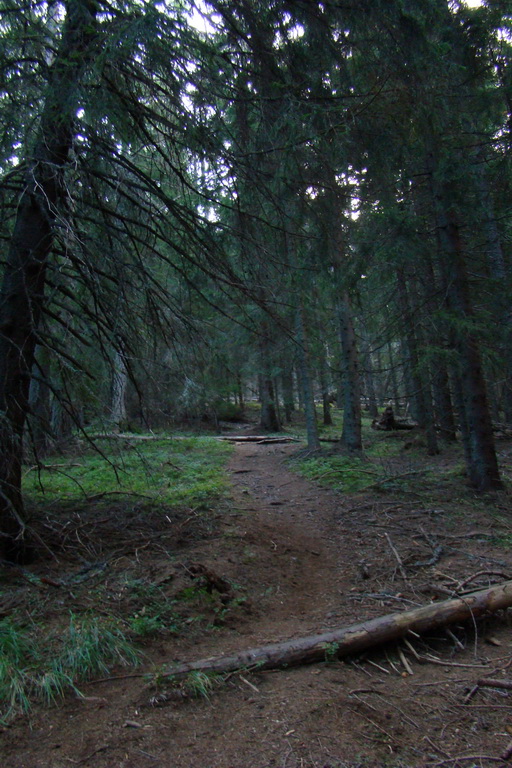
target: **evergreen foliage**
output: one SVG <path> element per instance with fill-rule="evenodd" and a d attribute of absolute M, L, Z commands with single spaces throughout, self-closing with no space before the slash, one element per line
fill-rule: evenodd
<path fill-rule="evenodd" d="M 0 295 L 0 502 L 4 555 L 15 560 L 25 531 L 20 469 L 29 443 L 39 455 L 77 428 L 101 418 L 115 426 L 169 426 L 181 419 L 218 419 L 257 395 L 262 402 L 262 428 L 275 431 L 292 418 L 297 399 L 308 414 L 310 448 L 318 448 L 314 399 L 345 388 L 344 449 L 361 451 L 360 405 L 409 404 L 428 437 L 428 452 L 437 452 L 436 428 L 449 440 L 461 429 L 470 481 L 479 490 L 500 486 L 490 418 L 512 419 L 512 333 L 507 298 L 510 287 L 511 16 L 504 4 L 489 0 L 476 9 L 446 0 L 340 3 L 239 0 L 145 2 L 89 0 L 51 2 L 6 0 L 0 28 L 0 191 L 3 286 Z"/>

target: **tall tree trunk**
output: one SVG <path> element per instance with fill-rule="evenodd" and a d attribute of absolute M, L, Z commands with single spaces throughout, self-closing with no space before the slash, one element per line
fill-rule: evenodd
<path fill-rule="evenodd" d="M 329 381 L 327 364 L 327 360 L 325 348 L 322 348 L 319 366 L 319 378 L 322 395 L 323 425 L 328 426 L 333 424 L 331 409 Z"/>
<path fill-rule="evenodd" d="M 445 293 L 447 306 L 452 315 L 451 334 L 453 344 L 458 354 L 458 371 L 461 389 L 461 406 L 464 412 L 464 426 L 463 435 L 469 480 L 475 488 L 482 491 L 502 487 L 496 455 L 485 382 L 478 340 L 472 331 L 468 330 L 473 314 L 468 277 L 460 233 L 455 211 L 450 203 L 449 191 L 439 185 L 434 188 L 434 198 L 441 253 L 441 267 L 445 282 Z"/>
<path fill-rule="evenodd" d="M 16 219 L 7 255 L 0 298 L 0 550 L 5 559 L 23 559 L 23 504 L 21 490 L 22 438 L 28 412 L 30 378 L 33 367 L 37 335 L 44 299 L 47 263 L 53 244 L 56 218 L 64 192 L 62 177 L 73 141 L 75 115 L 79 105 L 79 84 L 88 61 L 88 51 L 96 31 L 97 4 L 91 0 L 69 0 L 66 4 L 66 16 L 59 48 L 50 72 L 41 122 L 32 157 L 28 162 L 24 190 L 18 203 Z"/>
<path fill-rule="evenodd" d="M 488 266 L 490 275 L 496 287 L 494 306 L 495 315 L 500 332 L 503 361 L 503 367 L 504 379 L 502 393 L 502 404 L 506 422 L 512 422 L 512 315 L 510 311 L 510 299 L 508 289 L 510 278 L 503 252 L 501 238 L 496 217 L 492 195 L 486 170 L 482 163 L 481 153 L 476 153 L 479 164 L 477 168 L 477 186 L 482 210 Z"/>
<path fill-rule="evenodd" d="M 439 453 L 436 437 L 433 417 L 432 402 L 427 372 L 420 374 L 418 337 L 419 331 L 410 303 L 407 283 L 402 268 L 397 268 L 397 280 L 398 294 L 408 352 L 412 382 L 414 389 L 413 397 L 415 402 L 415 416 L 421 428 L 425 430 L 427 441 L 427 449 L 429 456 Z"/>
<path fill-rule="evenodd" d="M 314 396 L 309 357 L 309 350 L 307 345 L 306 330 L 306 326 L 303 306 L 298 306 L 296 318 L 296 325 L 298 348 L 298 354 L 302 388 L 303 392 L 304 411 L 306 420 L 307 438 L 308 448 L 311 450 L 318 450 L 320 446 L 319 440 Z"/>
<path fill-rule="evenodd" d="M 350 298 L 347 291 L 344 291 L 338 306 L 340 330 L 340 338 L 342 354 L 342 362 L 344 377 L 344 412 L 341 445 L 350 451 L 362 451 L 361 418 L 361 402 L 359 368 L 356 338 L 351 310 Z"/>
<path fill-rule="evenodd" d="M 111 412 L 110 417 L 113 425 L 119 429 L 123 429 L 127 418 L 126 403 L 126 395 L 129 377 L 124 352 L 117 349 L 113 353 L 112 372 L 111 399 Z"/>
<path fill-rule="evenodd" d="M 29 396 L 30 417 L 28 421 L 28 430 L 30 437 L 30 441 L 36 460 L 45 456 L 49 451 L 53 442 L 51 438 L 51 390 L 49 378 L 50 364 L 48 356 L 48 350 L 44 348 L 36 348 L 35 353 L 36 359 L 30 383 Z"/>
<path fill-rule="evenodd" d="M 364 360 L 364 374 L 366 394 L 368 401 L 368 408 L 371 418 L 377 418 L 379 414 L 378 409 L 375 385 L 371 347 L 370 340 L 365 332 L 363 352 Z"/>
<path fill-rule="evenodd" d="M 281 373 L 281 388 L 283 399 L 283 404 L 286 423 L 291 423 L 292 419 L 292 415 L 295 409 L 294 390 L 293 369 L 289 363 Z"/>
<path fill-rule="evenodd" d="M 260 390 L 261 406 L 260 425 L 263 430 L 271 432 L 279 431 L 281 428 L 276 402 L 276 396 L 272 369 L 271 342 L 267 325 L 267 321 L 265 318 L 262 323 L 260 343 L 259 347 L 260 357 Z"/>

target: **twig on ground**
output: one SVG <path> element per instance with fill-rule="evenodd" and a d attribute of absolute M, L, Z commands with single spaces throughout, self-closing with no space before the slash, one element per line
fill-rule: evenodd
<path fill-rule="evenodd" d="M 406 584 L 409 584 L 409 580 L 403 566 L 403 563 L 399 554 L 390 538 L 389 534 L 385 531 L 385 536 L 388 542 L 388 544 L 398 564 L 399 570 L 403 579 Z"/>
<path fill-rule="evenodd" d="M 398 654 L 403 665 L 406 671 L 409 675 L 413 675 L 414 674 L 413 670 L 411 666 L 407 660 L 401 648 L 398 648 Z"/>
<path fill-rule="evenodd" d="M 434 750 L 444 757 L 444 758 L 451 759 L 449 754 L 433 742 L 428 735 L 423 736 L 423 740 L 428 742 Z"/>
<path fill-rule="evenodd" d="M 425 656 L 420 656 L 420 659 L 427 662 L 436 664 L 444 666 L 456 667 L 469 668 L 483 668 L 487 665 L 481 664 L 468 664 L 453 662 L 449 662 L 443 661 L 435 657 L 430 654 L 426 654 Z"/>
<path fill-rule="evenodd" d="M 462 589 L 468 584 L 481 576 L 498 576 L 506 580 L 510 579 L 510 574 L 506 574 L 500 571 L 492 570 L 480 570 L 470 576 L 458 584 L 454 591 L 458 592 Z"/>
<path fill-rule="evenodd" d="M 480 761 L 485 760 L 498 763 L 502 763 L 503 757 L 496 758 L 498 757 L 482 754 L 477 754 L 475 755 L 459 756 L 445 759 L 441 761 L 435 762 L 430 762 L 425 764 L 431 768 L 436 768 L 453 763 L 469 761 Z"/>
<path fill-rule="evenodd" d="M 509 760 L 512 756 L 512 741 L 510 741 L 506 748 L 503 752 L 501 756 L 502 760 Z"/>
<path fill-rule="evenodd" d="M 403 641 L 407 647 L 411 652 L 416 659 L 416 660 L 421 661 L 421 658 L 414 647 L 412 645 L 407 638 L 403 638 Z"/>
<path fill-rule="evenodd" d="M 445 630 L 446 634 L 452 639 L 455 644 L 460 650 L 464 650 L 464 646 L 463 644 L 456 636 L 449 627 L 446 627 Z"/>
<path fill-rule="evenodd" d="M 239 675 L 239 679 L 254 691 L 258 693 L 260 692 L 258 688 L 244 677 L 241 675 Z"/>

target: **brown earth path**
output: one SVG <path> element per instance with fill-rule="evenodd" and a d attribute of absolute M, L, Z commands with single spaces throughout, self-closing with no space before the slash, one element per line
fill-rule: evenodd
<path fill-rule="evenodd" d="M 489 625 L 493 643 L 487 644 L 463 627 L 457 643 L 444 634 L 429 648 L 417 641 L 421 663 L 406 650 L 412 675 L 407 672 L 395 646 L 356 659 L 267 673 L 234 674 L 206 698 L 172 698 L 162 706 L 149 705 L 153 692 L 143 677 L 115 672 L 116 679 L 84 685 L 85 699 L 67 699 L 62 706 L 33 712 L 29 725 L 21 718 L 1 734 L 1 768 L 61 768 L 78 765 L 88 768 L 334 768 L 355 768 L 496 765 L 512 730 L 512 712 L 506 691 L 486 693 L 479 701 L 486 709 L 463 707 L 464 698 L 477 677 L 492 671 L 505 675 L 511 652 L 510 632 L 502 620 Z M 470 534 L 476 523 L 469 517 L 454 532 L 443 509 L 426 509 L 423 503 L 362 496 L 344 497 L 292 473 L 285 460 L 298 449 L 294 446 L 239 444 L 229 467 L 233 485 L 232 498 L 213 538 L 197 543 L 190 555 L 232 582 L 249 602 L 231 613 L 216 631 L 160 640 L 148 649 L 157 665 L 218 655 L 347 624 L 428 601 L 435 591 L 436 565 L 408 569 L 409 583 L 402 582 L 390 540 L 405 562 L 426 563 L 442 533 L 465 542 L 462 553 L 447 545 L 443 549 L 442 572 L 453 580 L 483 567 L 512 567 L 512 558 L 494 550 L 484 534 L 474 545 Z M 426 653 L 435 652 L 441 663 L 428 661 Z M 156 559 L 151 568 L 157 574 L 159 565 Z"/>

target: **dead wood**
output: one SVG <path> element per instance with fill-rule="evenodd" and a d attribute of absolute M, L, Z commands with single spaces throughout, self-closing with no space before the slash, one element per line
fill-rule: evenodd
<path fill-rule="evenodd" d="M 314 635 L 303 637 L 250 649 L 231 656 L 212 658 L 169 666 L 163 674 L 170 678 L 179 678 L 196 671 L 224 674 L 246 668 L 269 669 L 319 662 L 334 658 L 339 658 L 404 637 L 409 634 L 421 634 L 453 623 L 457 623 L 512 606 L 512 580 L 487 589 L 457 598 L 379 617 L 357 624 Z"/>
<path fill-rule="evenodd" d="M 214 590 L 219 593 L 221 602 L 226 603 L 230 602 L 234 597 L 232 585 L 225 579 L 210 568 L 201 563 L 189 563 L 185 568 L 190 577 L 199 581 L 209 594 L 212 594 Z"/>
<path fill-rule="evenodd" d="M 483 678 L 477 681 L 477 686 L 482 687 L 493 687 L 508 690 L 512 690 L 512 680 L 502 680 L 486 678 Z"/>
<path fill-rule="evenodd" d="M 375 430 L 391 431 L 398 430 L 413 430 L 418 425 L 407 421 L 395 418 L 394 412 L 392 407 L 388 406 L 384 411 L 380 417 L 373 420 L 371 426 Z"/>
<path fill-rule="evenodd" d="M 299 439 L 287 436 L 273 437 L 262 435 L 252 435 L 250 436 L 217 436 L 215 439 L 233 442 L 239 442 L 243 443 L 248 442 L 252 442 L 261 444 L 272 443 L 300 442 Z"/>
<path fill-rule="evenodd" d="M 98 433 L 96 434 L 87 435 L 87 439 L 92 441 L 104 439 L 111 440 L 157 441 L 173 441 L 179 439 L 186 439 L 181 437 L 177 437 L 160 435 L 145 435 L 129 433 Z"/>

